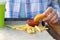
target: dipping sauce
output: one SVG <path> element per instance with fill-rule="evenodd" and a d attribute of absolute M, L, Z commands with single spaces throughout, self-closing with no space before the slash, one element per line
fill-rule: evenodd
<path fill-rule="evenodd" d="M 35 22 L 32 20 L 27 20 L 27 24 L 30 26 L 35 27 L 33 26 L 38 26 L 40 22 Z"/>

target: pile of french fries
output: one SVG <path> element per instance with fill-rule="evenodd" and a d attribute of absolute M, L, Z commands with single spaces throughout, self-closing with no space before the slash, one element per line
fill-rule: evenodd
<path fill-rule="evenodd" d="M 48 29 L 49 28 L 47 28 L 44 26 L 37 26 L 33 27 L 28 25 L 28 24 L 24 25 L 18 25 L 10 26 L 12 25 L 7 25 L 7 27 L 11 27 L 10 28 L 18 30 L 27 32 L 29 34 L 33 34 L 37 32 L 41 32 Z"/>

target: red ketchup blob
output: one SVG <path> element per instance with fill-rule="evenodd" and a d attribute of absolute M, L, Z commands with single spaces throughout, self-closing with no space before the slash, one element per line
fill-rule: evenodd
<path fill-rule="evenodd" d="M 27 20 L 27 24 L 30 26 L 34 27 L 35 25 L 38 26 L 39 24 L 39 22 L 35 22 L 32 20 Z"/>

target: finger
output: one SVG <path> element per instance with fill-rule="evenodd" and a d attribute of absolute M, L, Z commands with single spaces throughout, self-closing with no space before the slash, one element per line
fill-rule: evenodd
<path fill-rule="evenodd" d="M 58 18 L 58 16 L 56 15 L 54 16 L 53 17 L 50 21 L 52 22 L 54 20 Z"/>
<path fill-rule="evenodd" d="M 52 13 L 49 13 L 49 15 L 43 21 L 53 21 L 51 19 L 53 19 L 54 21 L 55 17 L 57 17 L 58 18 L 58 15 L 57 15 L 56 10 L 53 9 L 53 12 Z M 55 15 L 56 15 L 56 16 Z M 54 17 L 55 16 L 55 17 Z"/>
<path fill-rule="evenodd" d="M 58 22 L 58 19 L 57 19 L 52 22 L 54 23 Z"/>
<path fill-rule="evenodd" d="M 43 21 L 47 21 L 50 20 L 53 16 L 53 14 L 49 14 L 46 18 L 43 19 Z"/>
<path fill-rule="evenodd" d="M 53 9 L 54 8 L 50 7 L 42 14 L 47 15 L 53 11 Z"/>
<path fill-rule="evenodd" d="M 54 8 L 52 13 L 56 15 L 57 15 L 57 12 Z"/>
<path fill-rule="evenodd" d="M 57 17 L 58 19 L 58 16 L 56 10 L 53 10 L 52 14 L 53 16 L 50 21 L 52 21 L 56 19 Z"/>

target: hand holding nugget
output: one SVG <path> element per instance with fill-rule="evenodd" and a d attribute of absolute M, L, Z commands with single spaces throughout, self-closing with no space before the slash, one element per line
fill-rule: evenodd
<path fill-rule="evenodd" d="M 42 20 L 48 22 L 46 21 L 50 22 L 55 23 L 59 20 L 58 19 L 57 11 L 55 10 L 51 7 L 49 7 L 44 13 L 44 14 L 46 17 Z"/>
<path fill-rule="evenodd" d="M 55 10 L 51 7 L 50 7 L 42 14 L 37 14 L 32 22 L 30 21 L 26 22 L 31 26 L 33 26 L 37 25 L 33 23 L 38 23 L 37 24 L 38 26 L 39 23 L 38 22 L 41 20 L 46 21 L 44 22 L 49 22 L 56 23 L 58 20 L 58 16 L 56 10 Z M 33 22 L 33 21 L 34 21 L 35 22 Z M 29 22 L 30 22 L 30 23 L 29 24 Z M 31 24 L 32 24 L 33 25 L 31 25 Z"/>

